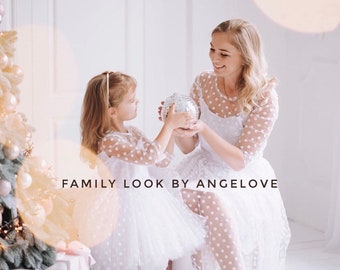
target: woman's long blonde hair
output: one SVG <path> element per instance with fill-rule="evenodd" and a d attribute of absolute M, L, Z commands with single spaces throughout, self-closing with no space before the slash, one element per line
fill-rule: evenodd
<path fill-rule="evenodd" d="M 264 98 L 264 93 L 273 87 L 276 83 L 276 79 L 267 79 L 267 64 L 262 49 L 261 39 L 259 33 L 253 25 L 241 19 L 233 19 L 221 23 L 212 31 L 212 35 L 215 33 L 226 33 L 230 39 L 233 46 L 239 50 L 242 56 L 244 65 L 243 70 L 238 83 L 239 93 L 238 103 L 241 111 L 246 112 L 250 112 L 254 106 L 257 106 L 259 101 Z"/>
<path fill-rule="evenodd" d="M 96 157 L 98 150 L 98 143 L 111 128 L 111 126 L 108 109 L 111 107 L 117 107 L 120 103 L 125 95 L 132 87 L 136 88 L 136 83 L 135 79 L 128 75 L 118 72 L 105 72 L 95 76 L 88 82 L 83 101 L 80 125 L 81 131 L 81 159 L 90 163 L 91 167 L 95 166 Z"/>

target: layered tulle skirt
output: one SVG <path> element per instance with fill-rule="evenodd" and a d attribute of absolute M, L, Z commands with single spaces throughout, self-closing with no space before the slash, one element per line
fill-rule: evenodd
<path fill-rule="evenodd" d="M 242 260 L 246 270 L 277 270 L 284 269 L 286 253 L 287 248 L 290 238 L 290 231 L 285 210 L 279 190 L 278 185 L 281 179 L 277 179 L 271 166 L 264 158 L 260 157 L 255 159 L 247 165 L 245 169 L 237 172 L 228 167 L 226 164 L 218 160 L 207 151 L 200 149 L 187 156 L 177 167 L 177 171 L 182 178 L 189 180 L 188 188 L 202 192 L 211 192 L 222 201 L 226 214 L 231 221 L 234 229 L 235 241 L 239 246 Z M 203 249 L 203 256 L 202 269 L 209 270 L 216 270 L 220 269 L 216 262 L 212 252 L 207 245 Z"/>
<path fill-rule="evenodd" d="M 164 188 L 133 188 L 120 188 L 109 190 L 93 191 L 92 209 L 86 212 L 88 220 L 92 218 L 93 222 L 87 223 L 87 227 L 92 223 L 96 230 L 92 234 L 92 243 L 96 244 L 91 247 L 92 255 L 96 261 L 91 269 L 106 270 L 165 270 L 169 261 L 194 253 L 204 242 L 205 231 L 202 218 L 192 213 L 180 199 L 180 196 L 174 196 Z M 90 227 L 86 229 L 82 223 L 79 229 L 81 239 L 89 238 Z M 83 203 L 79 207 L 87 208 Z M 100 232 L 106 231 L 106 237 Z M 78 220 L 82 219 L 78 214 Z"/>

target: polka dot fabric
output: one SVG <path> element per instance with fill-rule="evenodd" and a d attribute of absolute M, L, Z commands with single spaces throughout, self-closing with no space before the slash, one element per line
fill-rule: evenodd
<path fill-rule="evenodd" d="M 162 170 L 164 177 L 166 168 L 159 168 L 153 165 L 166 166 L 171 160 L 171 155 L 160 153 L 158 144 L 149 140 L 137 129 L 133 127 L 128 127 L 128 133 L 110 132 L 99 142 L 99 151 L 98 156 L 103 163 L 98 169 L 102 170 L 101 166 L 107 167 L 116 183 L 114 189 L 98 190 L 87 207 L 85 202 L 83 208 L 93 210 L 88 212 L 93 217 L 109 226 L 114 228 L 111 234 L 99 244 L 91 248 L 92 254 L 96 262 L 91 269 L 102 270 L 165 270 L 168 265 L 168 261 L 193 254 L 204 242 L 205 232 L 203 219 L 191 211 L 182 200 L 180 194 L 176 195 L 164 188 L 154 186 L 150 187 L 141 186 L 137 188 L 132 187 L 133 181 L 156 180 L 150 173 L 150 168 Z M 106 203 L 114 201 L 113 196 L 118 202 L 114 205 Z M 105 217 L 112 217 L 113 208 L 117 216 L 109 219 Z M 115 224 L 106 224 L 111 220 L 115 220 Z"/>
<path fill-rule="evenodd" d="M 207 188 L 202 186 L 198 187 L 196 182 L 200 181 L 206 184 L 209 180 L 235 180 L 246 184 L 252 179 L 276 179 L 275 173 L 267 160 L 263 158 L 263 151 L 278 115 L 278 103 L 276 93 L 274 89 L 269 90 L 263 100 L 259 101 L 259 106 L 255 108 L 248 114 L 243 113 L 238 109 L 236 97 L 225 97 L 217 87 L 217 76 L 211 71 L 202 73 L 196 78 L 191 91 L 191 95 L 196 102 L 200 109 L 200 118 L 221 137 L 242 150 L 245 158 L 245 168 L 240 171 L 234 171 L 212 150 L 204 138 L 199 137 L 199 145 L 178 164 L 177 171 L 182 178 L 188 180 L 188 185 L 182 192 L 182 197 L 192 211 L 206 219 L 205 227 L 207 231 L 205 246 L 192 257 L 197 269 L 210 270 L 220 270 L 224 269 L 233 270 L 284 270 L 286 252 L 290 237 L 290 231 L 284 206 L 278 188 L 240 188 L 240 184 L 236 188 L 226 187 Z"/>
<path fill-rule="evenodd" d="M 133 127 L 128 127 L 128 132 L 124 133 L 120 132 L 111 132 L 107 134 L 99 144 L 99 150 L 100 152 L 104 151 L 109 157 L 115 157 L 126 162 L 142 165 L 153 165 L 162 166 L 166 167 L 171 161 L 172 155 L 168 153 L 162 154 L 159 150 L 160 148 L 157 142 L 152 142 L 145 137 L 137 128 Z"/>
<path fill-rule="evenodd" d="M 182 197 L 189 207 L 193 212 L 206 218 L 206 231 L 207 229 L 206 241 L 212 252 L 214 254 L 219 265 L 221 265 L 221 269 L 243 269 L 237 243 L 235 242 L 236 238 L 234 234 L 235 228 L 234 230 L 232 223 L 225 210 L 223 204 L 215 193 L 196 191 L 197 190 L 182 189 Z M 197 252 L 193 257 L 193 262 L 197 269 L 202 269 L 203 265 L 201 253 Z M 207 265 L 207 262 L 203 263 Z"/>
<path fill-rule="evenodd" d="M 197 77 L 192 89 L 191 95 L 199 106 L 201 106 L 199 100 L 200 96 L 204 102 L 212 113 L 223 119 L 233 117 L 242 117 L 244 120 L 242 124 L 242 132 L 235 143 L 243 152 L 246 162 L 249 162 L 255 155 L 262 155 L 263 150 L 266 146 L 266 142 L 272 130 L 274 124 L 278 116 L 278 100 L 276 92 L 274 89 L 266 92 L 262 100 L 258 102 L 259 106 L 253 109 L 249 115 L 245 115 L 241 113 L 237 106 L 237 97 L 230 98 L 224 95 L 218 87 L 217 84 L 217 76 L 211 72 L 206 72 Z M 216 121 L 220 123 L 222 121 Z"/>

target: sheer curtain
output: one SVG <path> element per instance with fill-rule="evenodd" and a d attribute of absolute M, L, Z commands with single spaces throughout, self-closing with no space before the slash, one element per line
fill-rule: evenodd
<path fill-rule="evenodd" d="M 339 117 L 334 117 L 334 128 L 333 139 L 334 137 L 333 146 L 333 156 L 332 161 L 333 159 L 332 170 L 332 183 L 331 190 L 332 190 L 330 206 L 329 211 L 329 218 L 327 230 L 326 232 L 328 241 L 326 248 L 328 251 L 333 252 L 340 253 L 340 124 Z"/>

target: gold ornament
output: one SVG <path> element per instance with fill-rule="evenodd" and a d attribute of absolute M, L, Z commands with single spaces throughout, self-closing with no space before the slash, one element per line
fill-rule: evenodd
<path fill-rule="evenodd" d="M 2 51 L 0 49 L 0 69 L 4 69 L 7 65 L 8 64 L 8 60 L 9 60 L 7 55 Z"/>
<path fill-rule="evenodd" d="M 17 101 L 16 97 L 12 94 L 8 92 L 7 91 L 0 99 L 0 110 L 5 113 L 10 113 L 15 111 L 17 105 Z"/>
<path fill-rule="evenodd" d="M 17 32 L 15 31 L 5 31 L 0 33 L 0 45 L 3 49 L 4 53 L 10 58 L 11 58 L 14 56 L 15 48 L 15 43 L 17 39 Z"/>
<path fill-rule="evenodd" d="M 32 155 L 33 147 L 33 143 L 31 139 L 32 139 L 31 137 L 27 136 L 26 138 L 27 142 L 25 150 L 24 149 L 23 153 L 25 157 L 30 157 Z"/>
<path fill-rule="evenodd" d="M 16 85 L 22 82 L 23 80 L 24 74 L 21 68 L 17 65 L 12 65 L 12 66 L 5 69 L 4 70 L 3 74 L 9 81 L 15 85 Z"/>
<path fill-rule="evenodd" d="M 0 85 L 1 89 L 5 92 L 10 92 L 12 87 L 11 88 L 11 84 L 9 80 L 4 75 L 1 70 L 0 72 Z"/>

